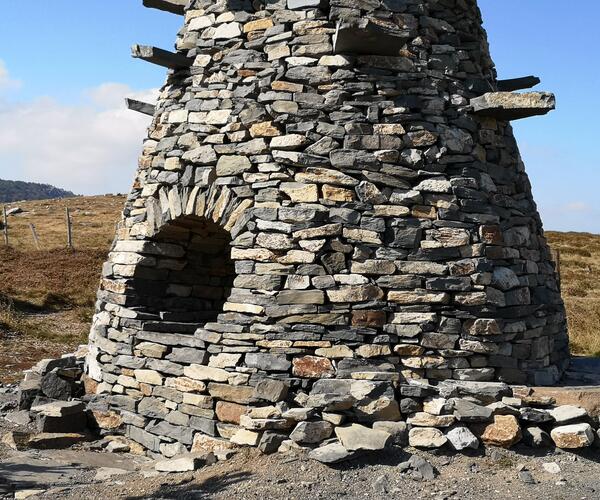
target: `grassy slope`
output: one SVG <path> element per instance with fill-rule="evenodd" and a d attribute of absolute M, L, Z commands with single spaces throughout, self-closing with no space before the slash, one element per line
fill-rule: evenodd
<path fill-rule="evenodd" d="M 64 341 L 70 343 L 85 341 L 89 327 L 102 263 L 106 257 L 124 201 L 121 196 L 100 196 L 49 201 L 38 201 L 15 203 L 8 207 L 20 206 L 26 212 L 9 218 L 9 236 L 11 248 L 7 250 L 3 249 L 0 259 L 0 330 L 10 331 L 40 338 Z M 67 250 L 66 243 L 65 206 L 70 208 L 72 217 L 74 250 Z M 40 250 L 36 249 L 29 224 L 34 224 L 40 240 Z"/>
<path fill-rule="evenodd" d="M 101 196 L 76 198 L 65 200 L 26 202 L 12 205 L 22 207 L 27 213 L 9 219 L 12 250 L 3 251 L 0 257 L 0 301 L 5 304 L 4 313 L 0 304 L 0 330 L 3 322 L 15 330 L 45 338 L 79 340 L 85 340 L 101 266 L 114 234 L 115 226 L 125 199 L 119 196 Z M 600 355 L 600 235 L 549 232 L 547 236 L 552 246 L 561 251 L 562 289 L 568 311 L 572 348 L 576 354 Z M 64 207 L 69 205 L 73 219 L 74 242 L 76 249 L 74 253 L 65 249 Z M 29 223 L 36 225 L 43 250 L 35 250 Z M 49 315 L 46 322 L 43 316 L 30 314 L 49 311 L 60 316 Z M 7 313 L 6 303 L 13 303 L 13 313 Z M 18 311 L 27 311 L 27 315 L 21 315 Z"/>
<path fill-rule="evenodd" d="M 586 233 L 568 233 L 548 232 L 547 237 L 552 247 L 560 251 L 562 291 L 567 308 L 572 351 L 577 354 L 600 356 L 600 236 Z"/>

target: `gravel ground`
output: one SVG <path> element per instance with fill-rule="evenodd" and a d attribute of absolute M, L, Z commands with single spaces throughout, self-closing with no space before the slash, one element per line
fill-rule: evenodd
<path fill-rule="evenodd" d="M 143 472 L 125 473 L 94 483 L 96 468 L 72 464 L 68 484 L 43 485 L 44 493 L 34 498 L 79 500 L 86 497 L 107 499 L 145 499 L 150 498 L 173 499 L 254 499 L 359 498 L 374 499 L 391 497 L 418 499 L 504 499 L 508 498 L 591 499 L 600 497 L 600 469 L 597 452 L 589 451 L 585 456 L 553 451 L 539 456 L 525 455 L 524 448 L 511 451 L 490 449 L 484 454 L 470 456 L 434 454 L 410 449 L 392 449 L 384 455 L 369 455 L 332 467 L 328 467 L 300 456 L 286 455 L 262 456 L 254 450 L 242 450 L 233 458 L 191 473 L 164 475 L 154 475 L 150 465 L 143 465 L 153 477 L 145 477 Z M 439 471 L 439 477 L 430 481 L 415 480 L 410 473 L 402 473 L 398 464 L 406 460 L 412 453 L 416 453 L 430 462 Z M 543 469 L 542 463 L 556 462 L 562 471 L 558 474 L 550 474 Z M 48 468 L 64 467 L 64 460 L 56 463 L 48 462 Z M 11 456 L 5 451 L 0 465 Z M 111 457 L 101 453 L 104 461 L 111 462 Z M 520 471 L 528 471 L 533 482 L 527 482 L 527 474 Z M 46 452 L 46 456 L 51 456 L 53 452 Z"/>
<path fill-rule="evenodd" d="M 57 491 L 50 490 L 39 498 L 68 499 L 80 499 L 84 496 L 94 496 L 109 499 L 173 498 L 182 499 L 200 499 L 204 498 L 227 499 L 253 499 L 360 498 L 375 499 L 387 497 L 423 499 L 505 499 L 509 498 L 582 499 L 594 499 L 600 496 L 600 466 L 591 459 L 561 453 L 543 457 L 528 457 L 511 452 L 494 452 L 492 457 L 481 458 L 460 456 L 450 458 L 423 453 L 418 454 L 430 461 L 441 474 L 433 481 L 416 481 L 407 474 L 402 474 L 397 466 L 412 450 L 396 450 L 385 456 L 385 463 L 378 462 L 375 457 L 368 457 L 331 468 L 312 461 L 277 455 L 269 457 L 261 456 L 254 452 L 243 452 L 230 461 L 218 464 L 193 473 L 143 478 L 139 475 L 121 476 L 103 483 Z M 558 475 L 546 473 L 542 468 L 543 462 L 557 462 L 563 471 Z M 519 471 L 522 467 L 530 472 L 536 483 L 528 484 L 519 479 Z"/>

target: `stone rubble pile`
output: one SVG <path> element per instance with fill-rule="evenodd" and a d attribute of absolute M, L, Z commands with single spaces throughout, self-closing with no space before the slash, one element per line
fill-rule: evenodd
<path fill-rule="evenodd" d="M 525 387 L 511 387 L 503 383 L 447 381 L 435 386 L 418 382 L 400 386 L 402 414 L 386 414 L 386 420 L 362 417 L 357 424 L 342 394 L 364 394 L 363 406 L 375 402 L 374 407 L 382 407 L 381 400 L 369 400 L 364 381 L 356 381 L 335 393 L 333 386 L 319 394 L 317 407 L 309 402 L 311 396 L 305 394 L 296 398 L 305 402 L 298 408 L 291 408 L 284 402 L 250 409 L 238 415 L 236 420 L 241 427 L 230 440 L 221 439 L 188 429 L 193 445 L 190 450 L 181 442 L 182 436 L 174 434 L 161 438 L 160 454 L 149 451 L 150 455 L 159 459 L 156 470 L 163 472 L 183 472 L 229 458 L 236 449 L 243 446 L 257 446 L 263 453 L 288 452 L 307 453 L 309 458 L 328 464 L 336 463 L 355 458 L 366 452 L 380 451 L 393 446 L 466 453 L 484 447 L 511 448 L 519 444 L 534 448 L 556 448 L 571 450 L 600 446 L 600 422 L 597 416 L 590 416 L 585 409 L 574 405 L 555 405 L 553 398 L 531 396 L 531 390 Z M 132 439 L 126 423 L 133 415 L 109 411 L 101 401 L 89 396 L 82 400 L 39 400 L 31 406 L 26 423 L 21 420 L 23 410 L 2 414 L 7 420 L 24 424 L 33 421 L 37 433 L 11 432 L 3 437 L 3 443 L 17 450 L 32 449 L 63 448 L 91 438 L 90 428 L 104 436 L 103 449 L 112 453 L 127 452 L 143 453 L 146 445 L 139 447 L 139 439 Z M 401 467 L 426 479 L 435 477 L 430 465 L 415 456 Z M 27 391 L 27 382 L 23 382 L 23 391 Z M 36 369 L 49 361 L 45 359 Z"/>
<path fill-rule="evenodd" d="M 406 440 L 416 447 L 472 449 L 480 442 L 509 447 L 526 436 L 551 437 L 563 445 L 592 444 L 594 432 L 584 423 L 561 422 L 546 412 L 501 400 L 511 396 L 508 386 L 493 383 L 552 385 L 568 366 L 568 343 L 564 310 L 554 266 L 510 124 L 471 106 L 471 101 L 499 87 L 475 0 L 302 0 L 232 1 L 194 0 L 186 8 L 174 55 L 136 45 L 135 56 L 172 67 L 161 94 L 109 259 L 104 266 L 86 365 L 86 390 L 94 396 L 90 408 L 109 428 L 125 428 L 126 435 L 153 453 L 169 457 L 216 443 L 257 446 L 263 450 L 324 445 L 317 453 L 333 458 Z M 547 111 L 554 103 L 548 95 L 520 98 L 502 93 L 501 109 L 531 110 L 542 103 Z"/>

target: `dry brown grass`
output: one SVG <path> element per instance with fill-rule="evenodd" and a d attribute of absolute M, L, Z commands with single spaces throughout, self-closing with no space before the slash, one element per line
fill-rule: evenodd
<path fill-rule="evenodd" d="M 600 235 L 585 233 L 570 233 L 548 232 L 547 236 L 550 243 L 553 248 L 560 251 L 561 261 L 562 292 L 567 309 L 572 352 L 579 355 L 600 356 Z"/>
<path fill-rule="evenodd" d="M 57 200 L 14 203 L 8 207 L 20 206 L 25 213 L 9 217 L 9 248 L 3 247 L 0 256 L 0 332 L 40 339 L 60 341 L 69 344 L 85 341 L 89 328 L 102 264 L 106 257 L 124 201 L 123 196 L 98 196 Z M 65 206 L 70 207 L 73 226 L 74 250 L 66 248 Z M 29 223 L 35 224 L 42 250 L 36 250 Z"/>
<path fill-rule="evenodd" d="M 24 213 L 9 217 L 9 238 L 11 247 L 22 252 L 36 249 L 29 224 L 34 224 L 40 241 L 41 250 L 49 250 L 59 248 L 65 248 L 67 243 L 65 215 L 65 208 L 69 207 L 71 213 L 74 248 L 79 249 L 98 249 L 107 250 L 115 234 L 115 225 L 118 220 L 126 197 L 115 195 L 79 197 L 57 200 L 32 201 L 7 204 L 8 208 L 21 207 Z"/>

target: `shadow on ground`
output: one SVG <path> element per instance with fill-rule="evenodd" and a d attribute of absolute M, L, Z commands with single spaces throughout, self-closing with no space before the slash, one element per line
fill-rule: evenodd
<path fill-rule="evenodd" d="M 81 472 L 81 469 L 66 465 L 54 465 L 31 461 L 27 463 L 8 462 L 0 463 L 0 493 L 4 487 L 9 491 L 13 490 L 32 489 L 43 488 L 59 484 L 69 484 L 76 472 Z"/>
<path fill-rule="evenodd" d="M 140 496 L 132 496 L 125 498 L 127 500 L 166 499 L 189 500 L 195 500 L 212 498 L 214 494 L 218 493 L 235 484 L 249 480 L 253 475 L 248 472 L 238 472 L 236 473 L 229 473 L 211 477 L 199 483 L 191 483 L 175 485 L 169 484 L 164 484 L 154 492 Z"/>

